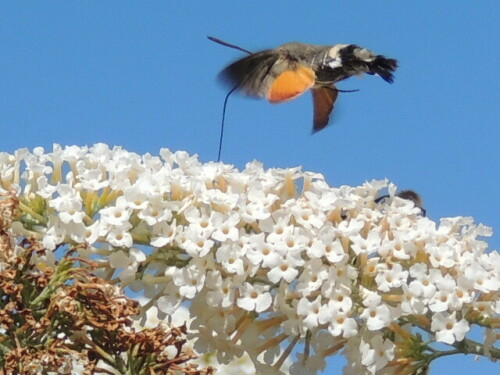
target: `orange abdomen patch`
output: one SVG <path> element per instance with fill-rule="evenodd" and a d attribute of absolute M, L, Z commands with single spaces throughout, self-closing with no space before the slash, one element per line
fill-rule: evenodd
<path fill-rule="evenodd" d="M 313 70 L 300 64 L 297 69 L 284 71 L 273 82 L 267 94 L 268 100 L 272 103 L 278 103 L 294 99 L 302 94 L 313 86 L 315 82 L 315 74 Z"/>

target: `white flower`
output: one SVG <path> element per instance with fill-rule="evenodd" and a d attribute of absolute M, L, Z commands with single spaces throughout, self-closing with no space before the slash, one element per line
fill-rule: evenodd
<path fill-rule="evenodd" d="M 352 244 L 351 247 L 354 252 L 358 255 L 362 253 L 371 254 L 379 250 L 381 243 L 380 232 L 373 230 L 369 232 L 369 233 L 366 239 L 359 234 L 351 237 Z"/>
<path fill-rule="evenodd" d="M 425 314 L 427 311 L 426 300 L 418 297 L 418 294 L 420 294 L 420 290 L 418 288 L 415 291 L 410 287 L 405 284 L 402 285 L 403 294 L 401 304 L 401 308 L 403 315 L 418 314 Z"/>
<path fill-rule="evenodd" d="M 281 241 L 290 222 L 291 214 L 282 209 L 282 210 L 275 212 L 270 219 L 259 222 L 259 228 L 264 232 L 268 233 L 267 237 L 267 241 L 274 244 Z M 291 230 L 293 231 L 293 227 Z"/>
<path fill-rule="evenodd" d="M 171 223 L 164 221 L 158 223 L 154 225 L 152 229 L 152 233 L 154 234 L 151 238 L 150 244 L 156 247 L 160 247 L 171 244 L 174 240 L 178 230 L 175 218 Z"/>
<path fill-rule="evenodd" d="M 321 296 L 319 296 L 314 300 L 310 302 L 308 298 L 304 297 L 299 300 L 297 307 L 297 314 L 303 317 L 303 322 L 304 326 L 310 329 L 314 328 L 318 326 L 318 318 L 321 308 Z"/>
<path fill-rule="evenodd" d="M 67 235 L 66 228 L 63 224 L 58 216 L 51 216 L 47 225 L 47 229 L 44 234 L 42 241 L 43 246 L 50 250 L 54 250 L 57 246 L 59 244 L 63 242 Z"/>
<path fill-rule="evenodd" d="M 100 210 L 101 219 L 106 223 L 112 225 L 120 226 L 129 219 L 132 212 L 127 201 L 124 197 L 119 197 L 116 202 L 115 206 L 107 207 L 109 208 L 104 208 Z"/>
<path fill-rule="evenodd" d="M 108 226 L 108 232 L 106 237 L 106 241 L 112 245 L 118 247 L 131 247 L 133 244 L 133 240 L 132 236 L 129 231 L 133 226 L 128 222 L 124 222 L 123 225 L 114 225 Z"/>
<path fill-rule="evenodd" d="M 249 242 L 249 248 L 246 253 L 246 257 L 255 265 L 261 264 L 263 268 L 271 268 L 275 267 L 278 263 L 280 258 L 280 254 L 274 250 L 274 245 L 265 241 L 265 233 L 260 233 L 251 235 Z"/>
<path fill-rule="evenodd" d="M 173 276 L 173 281 L 176 286 L 178 286 L 180 295 L 188 299 L 194 298 L 197 292 L 198 292 L 203 288 L 205 280 L 206 274 L 204 269 L 200 269 L 195 265 L 190 265 L 179 269 L 175 269 Z"/>
<path fill-rule="evenodd" d="M 241 219 L 247 223 L 255 223 L 253 222 L 264 220 L 270 217 L 272 212 L 270 208 L 271 208 L 272 204 L 279 198 L 273 194 L 265 194 L 261 185 L 259 183 L 259 186 L 253 185 L 249 190 L 247 194 L 248 201 L 241 205 L 239 210 L 241 217 Z"/>
<path fill-rule="evenodd" d="M 341 263 L 337 263 L 329 266 L 329 271 L 328 278 L 323 282 L 321 290 L 321 295 L 328 297 L 335 294 L 339 288 L 349 287 L 351 281 L 355 279 L 358 274 L 355 268 L 349 264 Z"/>
<path fill-rule="evenodd" d="M 378 289 L 382 291 L 387 292 L 392 288 L 396 288 L 400 287 L 406 283 L 408 276 L 408 271 L 403 271 L 402 267 L 399 263 L 395 263 L 390 268 L 386 267 L 378 267 L 378 272 L 375 278 L 378 285 Z"/>
<path fill-rule="evenodd" d="M 290 226 L 285 227 L 282 234 L 278 240 L 274 242 L 275 248 L 282 256 L 286 256 L 292 254 L 298 257 L 300 252 L 304 250 L 309 243 L 310 242 L 309 238 L 305 234 L 305 230 L 300 227 L 295 227 L 290 225 Z M 269 237 L 272 235 L 268 235 L 268 241 L 272 242 Z"/>
<path fill-rule="evenodd" d="M 154 225 L 161 222 L 166 221 L 168 222 L 172 220 L 172 210 L 175 206 L 163 200 L 161 196 L 155 196 L 153 197 L 148 197 L 147 205 L 139 210 L 137 216 L 141 219 L 145 221 L 149 225 Z M 135 203 L 129 207 L 133 208 L 136 206 L 136 203 Z"/>
<path fill-rule="evenodd" d="M 277 263 L 275 267 L 271 268 L 267 275 L 270 281 L 274 283 L 278 283 L 282 279 L 289 283 L 290 283 L 295 279 L 299 272 L 298 267 L 303 265 L 305 261 L 290 254 L 283 258 L 279 258 Z"/>
<path fill-rule="evenodd" d="M 207 238 L 205 234 L 199 231 L 194 227 L 188 227 L 190 228 L 185 228 L 184 232 L 177 234 L 183 237 L 182 242 L 177 237 L 177 241 L 180 247 L 186 251 L 190 255 L 194 257 L 203 257 L 207 255 L 212 249 L 214 245 L 214 241 Z"/>
<path fill-rule="evenodd" d="M 84 163 L 81 161 L 76 162 L 76 169 L 79 170 L 77 177 L 79 181 L 83 188 L 93 191 L 97 191 L 106 187 L 109 186 L 109 181 L 105 178 L 107 177 L 103 170 L 99 168 L 90 169 L 86 168 Z"/>
<path fill-rule="evenodd" d="M 500 287 L 500 280 L 498 275 L 494 275 L 494 273 L 487 271 L 478 263 L 473 263 L 466 268 L 464 272 L 465 277 L 473 282 L 473 286 L 480 291 L 487 293 L 493 291 L 497 291 Z"/>
<path fill-rule="evenodd" d="M 158 298 L 157 305 L 159 310 L 167 314 L 172 315 L 179 307 L 183 301 L 183 297 L 180 293 L 178 287 L 173 283 L 169 283 L 167 287 L 163 291 L 162 296 Z"/>
<path fill-rule="evenodd" d="M 350 296 L 352 291 L 345 285 L 341 284 L 338 288 L 333 289 L 330 294 L 326 295 L 327 294 L 321 294 L 328 299 L 328 305 L 330 310 L 336 310 L 344 312 L 350 312 L 353 306 L 353 302 Z"/>
<path fill-rule="evenodd" d="M 360 220 L 352 219 L 350 220 L 343 221 L 339 224 L 338 229 L 339 233 L 345 236 L 349 237 L 353 237 L 359 234 L 362 228 L 364 227 L 365 223 Z"/>
<path fill-rule="evenodd" d="M 362 342 L 360 346 L 360 350 L 366 354 L 362 357 L 362 364 L 367 367 L 370 373 L 375 374 L 379 370 L 385 367 L 389 361 L 394 358 L 394 352 L 395 346 L 390 340 L 386 339 L 384 340 L 381 335 L 375 335 L 370 341 L 369 343 Z"/>
<path fill-rule="evenodd" d="M 236 243 L 226 242 L 219 247 L 216 252 L 216 260 L 221 264 L 225 271 L 230 274 L 234 274 L 243 275 L 244 271 L 244 264 L 242 255 L 243 251 Z"/>
<path fill-rule="evenodd" d="M 331 226 L 325 226 L 319 230 L 318 236 L 313 238 L 311 245 L 307 247 L 307 255 L 312 258 L 320 258 L 325 256 L 328 261 L 332 263 L 340 262 L 346 259 L 348 255 L 344 249 L 342 243 L 338 237 L 337 239 L 337 232 L 335 228 Z"/>
<path fill-rule="evenodd" d="M 319 314 L 318 319 L 321 324 L 328 324 L 328 331 L 334 336 L 350 337 L 358 333 L 358 327 L 355 319 L 349 316 L 349 309 L 344 309 L 342 305 L 342 301 L 336 301 L 333 299 L 329 301 L 327 305 L 322 305 Z M 350 300 L 350 297 L 344 300 Z"/>
<path fill-rule="evenodd" d="M 427 272 L 427 266 L 424 264 L 417 263 L 410 268 L 410 275 L 416 279 L 409 283 L 409 287 L 411 291 L 416 297 L 420 297 L 431 298 L 435 294 L 436 290 L 436 285 L 437 281 L 441 278 L 441 272 L 438 270 L 432 269 Z"/>
<path fill-rule="evenodd" d="M 460 321 L 457 321 L 456 316 L 456 311 L 450 314 L 437 312 L 433 315 L 432 320 L 431 326 L 431 330 L 435 332 L 437 341 L 443 342 L 451 345 L 457 341 L 461 341 L 464 339 L 465 335 L 470 329 L 469 325 L 465 319 L 461 319 Z"/>
<path fill-rule="evenodd" d="M 433 245 L 427 246 L 427 252 L 430 256 L 429 259 L 433 267 L 437 268 L 441 267 L 450 268 L 455 265 L 455 256 L 457 255 L 457 251 L 456 247 L 447 243 L 443 243 L 438 245 Z"/>
<path fill-rule="evenodd" d="M 98 240 L 99 236 L 105 235 L 107 231 L 104 229 L 102 224 L 100 220 L 98 220 L 86 228 L 84 236 L 84 241 L 91 245 Z"/>
<path fill-rule="evenodd" d="M 306 229 L 320 228 L 324 224 L 325 220 L 325 214 L 320 211 L 315 211 L 311 208 L 304 204 L 301 205 L 293 204 L 290 210 L 296 222 Z"/>
<path fill-rule="evenodd" d="M 239 215 L 235 213 L 231 215 L 225 215 L 218 212 L 215 212 L 212 217 L 212 224 L 215 229 L 212 235 L 212 239 L 222 242 L 228 240 L 237 241 L 239 237 L 239 230 L 237 226 L 240 220 Z"/>
<path fill-rule="evenodd" d="M 249 311 L 254 311 L 258 313 L 262 312 L 266 310 L 271 306 L 272 300 L 272 296 L 268 291 L 269 287 L 267 286 L 257 284 L 253 285 L 249 283 L 244 283 L 239 289 L 241 298 L 240 296 L 237 300 L 237 305 L 243 309 Z"/>
<path fill-rule="evenodd" d="M 184 212 L 184 216 L 186 220 L 190 223 L 190 227 L 199 232 L 205 237 L 210 236 L 214 229 L 212 220 L 207 208 L 203 207 L 198 208 L 193 206 L 188 206 Z"/>
<path fill-rule="evenodd" d="M 325 280 L 328 278 L 328 269 L 326 265 L 324 265 L 320 259 L 312 259 L 306 263 L 304 269 L 299 278 L 299 281 L 295 289 L 303 295 L 301 296 L 307 297 L 312 293 L 320 289 L 323 282 Z"/>
<path fill-rule="evenodd" d="M 381 302 L 381 298 L 376 293 L 365 291 L 366 296 L 363 300 L 363 304 L 366 306 L 360 316 L 362 318 L 366 321 L 367 328 L 372 331 L 380 330 L 380 329 L 389 325 L 393 318 L 391 315 L 391 311 L 387 305 Z"/>
<path fill-rule="evenodd" d="M 76 223 L 82 223 L 83 218 L 85 217 L 85 213 L 82 210 L 82 204 L 81 197 L 77 196 L 75 191 L 67 185 L 60 185 L 58 191 L 59 197 L 54 199 L 50 201 L 50 205 L 59 212 L 59 217 L 63 223 L 68 224 L 71 222 Z M 68 190 L 65 192 L 62 191 L 65 186 Z"/>
<path fill-rule="evenodd" d="M 142 191 L 141 184 L 134 184 L 134 185 L 124 190 L 124 195 L 125 199 L 129 202 L 130 207 L 133 209 L 141 210 L 147 207 L 148 203 L 148 194 Z"/>
<path fill-rule="evenodd" d="M 207 303 L 211 306 L 215 307 L 219 306 L 224 307 L 229 307 L 233 305 L 235 300 L 236 292 L 235 294 L 236 288 L 234 284 L 231 279 L 227 278 L 222 278 L 220 272 L 216 271 L 210 271 L 207 273 L 206 286 L 211 290 L 207 292 Z"/>

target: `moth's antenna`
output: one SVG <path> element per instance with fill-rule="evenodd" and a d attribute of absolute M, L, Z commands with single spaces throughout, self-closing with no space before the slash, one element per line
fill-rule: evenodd
<path fill-rule="evenodd" d="M 239 50 L 248 54 L 252 54 L 252 52 L 241 47 L 226 42 L 221 40 L 221 39 L 211 36 L 207 36 L 208 39 L 212 41 L 222 45 L 228 47 Z"/>
<path fill-rule="evenodd" d="M 221 125 L 221 131 L 220 136 L 218 153 L 217 162 L 219 162 L 221 156 L 223 136 L 224 131 L 225 117 L 226 109 L 228 100 L 230 95 L 237 89 L 238 85 L 234 86 L 227 94 L 224 101 Z M 248 54 L 252 54 L 252 52 L 236 45 L 225 42 L 218 38 L 211 36 L 207 36 L 208 39 L 224 46 L 239 50 Z"/>

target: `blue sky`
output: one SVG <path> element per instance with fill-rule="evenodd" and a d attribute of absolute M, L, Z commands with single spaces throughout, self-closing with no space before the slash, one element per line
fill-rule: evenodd
<path fill-rule="evenodd" d="M 42 146 L 50 150 L 53 143 L 85 145 L 103 142 L 137 152 L 157 154 L 162 147 L 197 153 L 202 161 L 216 160 L 223 100 L 227 90 L 218 84 L 215 77 L 225 65 L 245 54 L 208 41 L 205 36 L 212 35 L 254 51 L 293 41 L 320 44 L 355 43 L 400 61 L 393 86 L 376 77 L 352 78 L 339 84 L 340 89 L 360 89 L 358 93 L 340 94 L 332 126 L 311 136 L 312 106 L 310 94 L 279 106 L 234 95 L 229 100 L 222 160 L 240 168 L 253 159 L 261 160 L 267 167 L 290 167 L 302 165 L 304 169 L 322 173 L 332 185 L 358 185 L 367 180 L 388 178 L 403 189 L 413 188 L 422 195 L 429 216 L 434 220 L 450 216 L 472 216 L 478 221 L 493 227 L 497 233 L 488 241 L 493 249 L 500 249 L 499 183 L 500 179 L 500 74 L 497 66 L 500 59 L 500 3 L 496 0 L 468 1 L 442 0 L 436 2 L 378 1 L 253 1 L 107 1 L 87 1 L 1 2 L 0 7 L 0 122 L 3 129 L 0 150 L 11 152 L 19 148 Z M 500 367 L 483 360 L 474 363 L 472 357 L 455 356 L 435 362 L 432 373 L 467 374 L 474 371 L 492 375 Z"/>

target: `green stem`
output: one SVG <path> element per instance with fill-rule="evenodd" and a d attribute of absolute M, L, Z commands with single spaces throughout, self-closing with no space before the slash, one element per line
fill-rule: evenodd
<path fill-rule="evenodd" d="M 40 223 L 44 225 L 48 222 L 47 221 L 45 217 L 39 214 L 32 209 L 28 206 L 22 202 L 20 202 L 19 205 L 20 209 L 24 212 L 28 214 L 38 221 Z"/>

